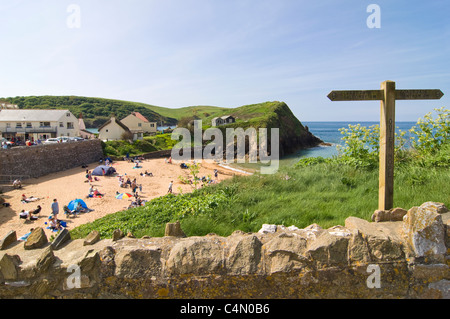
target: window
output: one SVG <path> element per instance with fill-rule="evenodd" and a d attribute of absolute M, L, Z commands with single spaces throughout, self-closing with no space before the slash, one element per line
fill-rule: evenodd
<path fill-rule="evenodd" d="M 67 122 L 67 129 L 74 129 L 74 125 L 73 122 Z"/>
<path fill-rule="evenodd" d="M 22 128 L 22 123 L 16 123 L 16 128 Z"/>
<path fill-rule="evenodd" d="M 28 128 L 32 128 L 32 123 L 27 123 L 26 126 Z"/>
<path fill-rule="evenodd" d="M 50 122 L 40 122 L 40 127 L 50 127 Z"/>
<path fill-rule="evenodd" d="M 142 127 L 142 123 L 138 123 L 138 127 Z"/>
<path fill-rule="evenodd" d="M 155 125 L 154 123 L 151 123 L 150 126 L 151 127 L 153 128 Z"/>
<path fill-rule="evenodd" d="M 6 128 L 11 128 L 11 123 L 6 123 Z"/>
<path fill-rule="evenodd" d="M 59 122 L 59 127 L 62 128 L 64 127 L 64 123 L 63 122 Z"/>

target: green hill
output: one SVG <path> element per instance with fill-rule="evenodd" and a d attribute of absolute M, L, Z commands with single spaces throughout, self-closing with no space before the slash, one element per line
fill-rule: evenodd
<path fill-rule="evenodd" d="M 226 108 L 214 106 L 190 106 L 176 109 L 134 102 L 92 97 L 68 96 L 29 96 L 27 97 L 12 97 L 0 99 L 16 105 L 23 109 L 68 109 L 76 116 L 82 114 L 87 127 L 94 128 L 100 126 L 108 120 L 113 112 L 119 120 L 134 112 L 139 112 L 152 121 L 156 121 L 159 125 L 163 124 L 173 126 L 183 119 L 202 119 L 204 128 L 211 126 L 211 120 L 215 117 L 230 115 L 236 119 L 235 123 L 219 127 L 223 130 L 227 128 L 276 128 L 280 128 L 280 157 L 299 149 L 318 145 L 321 141 L 310 133 L 295 116 L 285 102 L 274 101 L 242 106 L 235 108 Z"/>
<path fill-rule="evenodd" d="M 22 109 L 68 109 L 76 116 L 82 114 L 87 127 L 94 128 L 98 127 L 110 119 L 112 112 L 120 119 L 124 118 L 132 112 L 138 112 L 144 115 L 149 121 L 161 123 L 174 126 L 178 120 L 169 116 L 165 116 L 152 110 L 150 105 L 141 103 L 92 97 L 68 96 L 28 96 L 26 97 L 12 97 L 0 99 L 19 106 Z"/>

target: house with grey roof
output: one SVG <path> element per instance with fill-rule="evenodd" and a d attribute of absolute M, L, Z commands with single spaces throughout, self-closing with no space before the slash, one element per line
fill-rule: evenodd
<path fill-rule="evenodd" d="M 68 110 L 52 110 L 30 109 L 0 109 L 0 128 L 1 136 L 12 141 L 22 141 L 31 140 L 29 141 L 44 140 L 54 137 L 67 136 L 72 137 L 79 136 L 79 128 L 78 119 Z"/>
<path fill-rule="evenodd" d="M 234 117 L 230 115 L 225 115 L 227 116 L 217 117 L 213 118 L 212 121 L 212 126 L 216 126 L 225 125 L 233 123 L 235 123 L 235 119 Z"/>

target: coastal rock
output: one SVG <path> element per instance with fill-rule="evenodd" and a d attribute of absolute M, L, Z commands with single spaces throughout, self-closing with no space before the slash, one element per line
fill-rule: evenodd
<path fill-rule="evenodd" d="M 302 229 L 301 231 L 305 233 L 308 240 L 315 240 L 319 235 L 325 231 L 324 229 L 317 224 L 312 224 Z"/>
<path fill-rule="evenodd" d="M 264 243 L 263 249 L 266 255 L 266 267 L 270 273 L 282 272 L 294 270 L 298 270 L 309 264 L 306 257 L 303 256 L 306 250 L 307 244 L 307 239 L 295 233 L 282 233 L 275 237 L 265 244 Z"/>
<path fill-rule="evenodd" d="M 399 207 L 389 210 L 376 210 L 372 216 L 371 219 L 375 222 L 396 221 L 402 221 L 407 212 L 408 211 L 404 209 Z"/>
<path fill-rule="evenodd" d="M 236 275 L 242 275 L 256 273 L 261 260 L 261 250 L 262 244 L 260 240 L 254 235 L 246 235 L 240 236 L 235 233 L 235 236 L 229 237 L 230 246 L 229 253 L 227 260 L 227 269 L 231 274 Z"/>
<path fill-rule="evenodd" d="M 100 234 L 98 231 L 94 230 L 88 234 L 84 240 L 83 244 L 84 246 L 88 245 L 92 245 L 96 243 L 100 240 Z"/>
<path fill-rule="evenodd" d="M 320 266 L 342 265 L 347 263 L 347 254 L 349 238 L 340 236 L 335 236 L 327 232 L 322 232 L 317 238 L 317 239 L 308 244 L 307 250 L 304 255 L 308 257 L 315 262 Z"/>
<path fill-rule="evenodd" d="M 155 248 L 145 249 L 139 249 L 139 248 L 128 250 L 120 250 L 115 257 L 116 268 L 115 275 L 120 278 L 135 278 L 133 279 L 144 278 L 154 276 L 158 276 L 160 273 L 162 268 L 161 257 L 161 249 L 156 247 Z"/>
<path fill-rule="evenodd" d="M 445 254 L 446 250 L 445 242 L 446 230 L 442 220 L 442 216 L 440 212 L 448 211 L 445 206 L 431 202 L 427 202 L 419 207 L 414 207 L 410 209 L 405 217 L 403 225 L 403 232 L 409 247 L 416 257 L 422 257 Z"/>
<path fill-rule="evenodd" d="M 20 258 L 18 255 L 14 255 L 4 254 L 2 258 L 0 260 L 0 279 L 7 280 L 16 280 L 18 276 Z"/>
<path fill-rule="evenodd" d="M 13 230 L 7 233 L 0 241 L 0 250 L 4 250 L 6 249 L 12 244 L 17 241 L 17 238 L 16 231 Z"/>
<path fill-rule="evenodd" d="M 186 237 L 186 236 L 182 229 L 179 221 L 178 221 L 174 223 L 167 223 L 165 229 L 165 236 L 182 237 Z"/>
<path fill-rule="evenodd" d="M 36 269 L 40 272 L 42 273 L 47 271 L 50 266 L 52 265 L 55 260 L 55 257 L 53 252 L 53 248 L 50 244 L 43 252 L 39 257 L 36 264 Z"/>
<path fill-rule="evenodd" d="M 55 250 L 59 249 L 62 246 L 68 241 L 71 239 L 70 232 L 65 228 L 62 230 L 61 230 L 53 241 L 51 245 Z"/>
<path fill-rule="evenodd" d="M 189 238 L 189 239 L 178 242 L 171 250 L 166 264 L 168 273 L 173 275 L 190 274 L 202 275 L 205 274 L 218 274 L 222 273 L 224 268 L 223 251 L 222 244 L 218 241 L 214 239 L 200 238 Z"/>
<path fill-rule="evenodd" d="M 275 233 L 277 230 L 277 225 L 263 224 L 260 230 L 259 229 L 259 233 L 264 234 L 271 233 Z"/>
<path fill-rule="evenodd" d="M 27 250 L 35 249 L 40 248 L 49 242 L 44 231 L 41 227 L 38 227 L 33 230 L 24 244 L 24 249 Z"/>
<path fill-rule="evenodd" d="M 125 234 L 119 229 L 117 229 L 113 231 L 112 239 L 113 241 L 117 241 L 125 237 Z"/>
<path fill-rule="evenodd" d="M 365 260 L 369 259 L 372 262 L 387 260 L 391 261 L 401 259 L 404 257 L 403 244 L 401 237 L 392 229 L 385 225 L 377 223 L 371 223 L 365 220 L 355 217 L 348 217 L 345 221 L 345 227 L 354 232 L 351 241 L 350 251 L 354 260 Z"/>

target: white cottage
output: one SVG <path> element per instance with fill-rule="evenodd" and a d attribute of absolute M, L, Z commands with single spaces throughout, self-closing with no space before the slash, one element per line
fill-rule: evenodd
<path fill-rule="evenodd" d="M 156 134 L 157 130 L 157 123 L 155 122 L 150 122 L 145 116 L 138 112 L 132 112 L 132 113 L 120 121 L 125 125 L 134 133 L 143 133 Z"/>
<path fill-rule="evenodd" d="M 52 110 L 30 109 L 0 109 L 0 130 L 2 137 L 6 138 L 13 141 L 22 141 L 31 140 L 29 141 L 44 140 L 54 137 L 67 136 L 72 137 L 79 136 L 79 128 L 78 119 L 68 110 Z"/>

